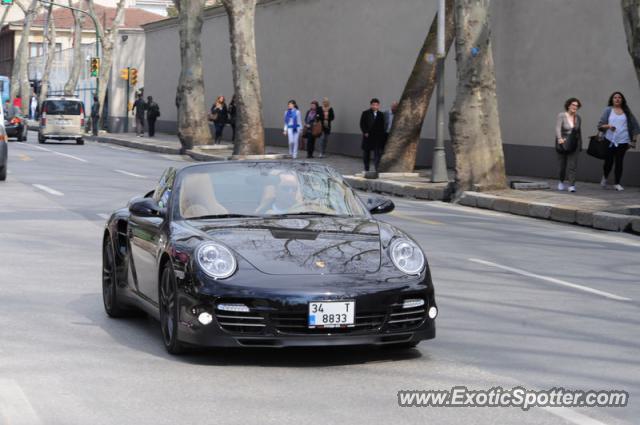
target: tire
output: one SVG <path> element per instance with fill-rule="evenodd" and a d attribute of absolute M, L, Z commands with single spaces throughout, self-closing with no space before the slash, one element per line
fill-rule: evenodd
<path fill-rule="evenodd" d="M 132 311 L 124 305 L 121 300 L 118 293 L 118 280 L 116 271 L 115 252 L 110 239 L 106 238 L 103 247 L 103 260 L 102 277 L 103 299 L 103 305 L 108 316 L 114 318 L 127 317 Z"/>
<path fill-rule="evenodd" d="M 44 144 L 46 140 L 47 139 L 39 134 L 38 137 L 38 143 L 40 144 Z"/>
<path fill-rule="evenodd" d="M 164 269 L 159 284 L 159 309 L 160 323 L 164 346 L 168 353 L 176 355 L 184 353 L 186 348 L 179 342 L 177 337 L 178 329 L 178 309 L 176 283 L 175 273 L 169 262 Z"/>
<path fill-rule="evenodd" d="M 82 138 L 76 140 L 77 145 L 84 145 L 84 139 Z"/>

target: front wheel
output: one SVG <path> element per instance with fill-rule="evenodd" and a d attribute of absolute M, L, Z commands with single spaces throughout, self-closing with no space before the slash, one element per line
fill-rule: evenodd
<path fill-rule="evenodd" d="M 178 355 L 184 352 L 184 346 L 178 340 L 178 306 L 175 274 L 170 263 L 165 266 L 162 275 L 159 287 L 159 312 L 161 329 L 165 348 L 170 354 Z"/>
<path fill-rule="evenodd" d="M 128 316 L 129 311 L 123 304 L 118 295 L 118 282 L 114 248 L 109 238 L 106 238 L 103 248 L 103 265 L 102 278 L 103 302 L 106 313 L 111 317 L 116 318 Z"/>
<path fill-rule="evenodd" d="M 46 138 L 39 134 L 38 137 L 38 143 L 40 144 L 44 144 L 46 140 Z"/>

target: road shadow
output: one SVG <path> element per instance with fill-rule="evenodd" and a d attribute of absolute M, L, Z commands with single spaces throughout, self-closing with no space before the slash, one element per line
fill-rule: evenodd
<path fill-rule="evenodd" d="M 138 316 L 118 319 L 109 318 L 104 311 L 100 293 L 84 295 L 70 302 L 68 306 L 91 321 L 91 325 L 97 326 L 110 335 L 114 343 L 158 357 L 173 361 L 198 365 L 221 366 L 244 366 L 317 368 L 372 363 L 405 361 L 419 359 L 430 360 L 430 356 L 415 348 L 406 349 L 389 347 L 365 346 L 333 347 L 275 348 L 244 347 L 240 348 L 190 348 L 186 354 L 178 356 L 167 353 L 163 347 L 159 323 L 154 319 L 142 313 Z"/>

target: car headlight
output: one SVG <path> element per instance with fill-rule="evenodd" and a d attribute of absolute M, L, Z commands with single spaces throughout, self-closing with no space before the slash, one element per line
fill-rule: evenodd
<path fill-rule="evenodd" d="M 229 249 L 220 244 L 212 242 L 205 242 L 197 249 L 196 258 L 198 264 L 206 274 L 216 279 L 222 279 L 227 278 L 235 273 L 237 266 L 236 259 Z"/>
<path fill-rule="evenodd" d="M 390 248 L 390 256 L 395 266 L 404 273 L 411 275 L 416 275 L 421 273 L 425 265 L 425 258 L 419 246 L 411 240 L 403 238 L 399 238 L 392 242 Z"/>

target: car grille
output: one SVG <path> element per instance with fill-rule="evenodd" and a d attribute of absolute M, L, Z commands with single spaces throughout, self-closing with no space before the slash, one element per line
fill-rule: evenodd
<path fill-rule="evenodd" d="M 259 334 L 263 332 L 265 325 L 266 327 L 264 318 L 255 312 L 250 312 L 246 313 L 240 312 L 232 312 L 216 310 L 215 315 L 219 325 L 225 331 L 236 334 Z"/>
<path fill-rule="evenodd" d="M 387 329 L 393 331 L 401 331 L 415 328 L 421 325 L 424 321 L 426 317 L 426 306 L 422 306 L 409 309 L 403 309 L 401 305 L 394 305 L 388 320 L 387 323 Z"/>
<path fill-rule="evenodd" d="M 286 313 L 277 313 L 271 315 L 271 321 L 275 329 L 279 332 L 285 334 L 329 334 L 354 333 L 378 329 L 384 322 L 386 312 L 363 312 L 355 314 L 355 326 L 351 327 L 335 328 L 308 328 L 308 317 L 306 312 Z"/>

